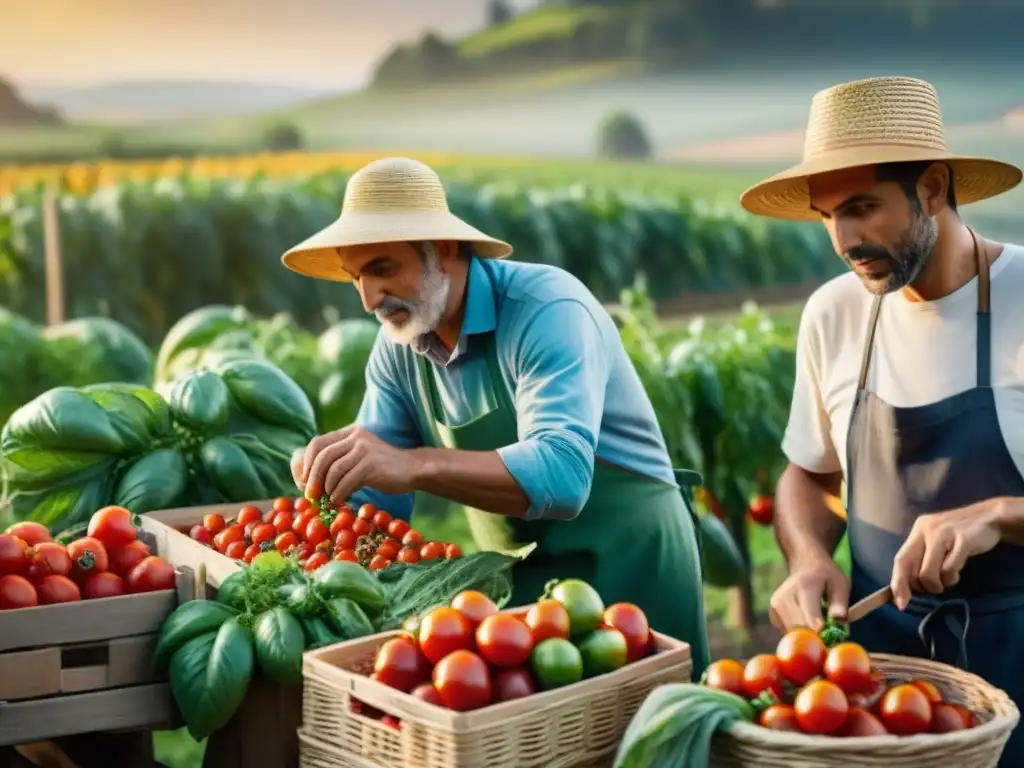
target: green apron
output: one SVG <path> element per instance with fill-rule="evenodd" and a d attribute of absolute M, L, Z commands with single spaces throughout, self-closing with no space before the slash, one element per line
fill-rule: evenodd
<path fill-rule="evenodd" d="M 627 471 L 597 459 L 589 501 L 573 521 L 529 521 L 467 508 L 466 513 L 475 542 L 481 549 L 508 552 L 533 542 L 538 546 L 514 571 L 512 606 L 536 603 L 549 579 L 581 578 L 596 587 L 606 604 L 632 602 L 644 611 L 652 628 L 691 645 L 694 679 L 698 679 L 710 662 L 699 555 L 694 522 L 679 487 Z M 489 375 L 474 401 L 490 407 L 485 413 L 458 427 L 447 427 L 431 363 L 419 357 L 420 416 L 425 445 L 472 451 L 492 451 L 519 441 L 516 409 L 502 377 L 492 333 L 483 336 Z"/>

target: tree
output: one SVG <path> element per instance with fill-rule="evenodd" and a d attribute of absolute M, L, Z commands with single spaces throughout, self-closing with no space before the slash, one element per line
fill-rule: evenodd
<path fill-rule="evenodd" d="M 612 159 L 649 159 L 653 152 L 651 143 L 642 124 L 637 117 L 628 112 L 620 111 L 610 115 L 602 122 L 598 132 L 598 153 L 600 157 Z"/>
<path fill-rule="evenodd" d="M 301 131 L 294 124 L 287 122 L 279 122 L 267 128 L 264 132 L 261 144 L 264 148 L 275 151 L 300 150 L 305 144 Z"/>

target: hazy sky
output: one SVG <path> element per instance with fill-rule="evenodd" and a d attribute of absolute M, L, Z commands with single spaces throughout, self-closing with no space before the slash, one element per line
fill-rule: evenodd
<path fill-rule="evenodd" d="M 461 35 L 482 25 L 487 0 L 0 0 L 0 75 L 10 76 L 17 82 L 52 85 L 85 85 L 100 81 L 129 78 L 224 79 L 300 84 L 327 88 L 360 84 L 374 61 L 397 40 L 414 37 L 430 26 L 445 35 Z"/>

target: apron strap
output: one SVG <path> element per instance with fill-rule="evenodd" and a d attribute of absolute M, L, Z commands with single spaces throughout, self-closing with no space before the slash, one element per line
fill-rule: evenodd
<path fill-rule="evenodd" d="M 974 244 L 974 254 L 977 266 L 979 280 L 978 287 L 976 371 L 978 387 L 991 387 L 991 324 L 990 301 L 990 266 L 987 258 L 981 254 L 976 235 L 973 230 L 969 228 Z"/>
<path fill-rule="evenodd" d="M 953 599 L 940 602 L 921 619 L 918 628 L 918 635 L 930 655 L 931 660 L 936 660 L 935 636 L 930 627 L 932 620 L 941 617 L 948 631 L 958 643 L 958 650 L 956 666 L 965 671 L 969 671 L 966 640 L 970 624 L 971 609 L 967 599 Z M 963 616 L 962 623 L 953 611 L 956 607 L 960 609 Z"/>
<path fill-rule="evenodd" d="M 864 346 L 862 356 L 862 360 L 858 384 L 858 390 L 864 390 L 866 385 L 867 376 L 871 359 L 873 344 L 879 317 L 883 296 L 876 296 L 873 301 L 868 326 L 867 335 Z"/>

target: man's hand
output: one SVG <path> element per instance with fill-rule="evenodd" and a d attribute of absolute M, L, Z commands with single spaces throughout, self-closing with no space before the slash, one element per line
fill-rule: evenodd
<path fill-rule="evenodd" d="M 316 437 L 305 449 L 294 454 L 291 463 L 293 478 L 308 498 L 318 500 L 326 493 L 335 505 L 344 504 L 354 492 L 365 486 L 389 494 L 404 494 L 414 490 L 416 463 L 411 452 L 392 446 L 361 426 L 354 425 Z"/>
<path fill-rule="evenodd" d="M 831 557 L 824 555 L 795 563 L 788 577 L 771 596 L 769 614 L 772 624 L 783 632 L 799 626 L 820 630 L 824 625 L 821 607 L 822 597 L 826 598 L 829 604 L 828 616 L 835 619 L 845 619 L 849 600 L 850 584 L 848 579 Z"/>
<path fill-rule="evenodd" d="M 937 595 L 958 583 L 962 569 L 969 558 L 990 551 L 1002 538 L 997 522 L 1005 500 L 993 499 L 949 511 L 918 516 L 906 541 L 895 557 L 891 585 L 896 606 L 901 610 L 905 608 L 914 592 L 926 592 Z"/>

